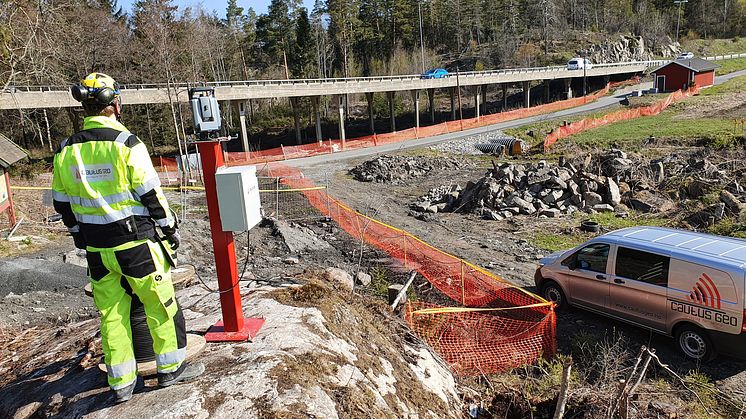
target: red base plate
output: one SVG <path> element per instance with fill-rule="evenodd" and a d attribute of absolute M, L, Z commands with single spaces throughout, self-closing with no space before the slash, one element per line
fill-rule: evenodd
<path fill-rule="evenodd" d="M 243 341 L 252 341 L 265 321 L 263 318 L 244 318 L 243 327 L 240 331 L 225 331 L 223 321 L 219 321 L 214 325 L 210 327 L 204 337 L 207 342 Z"/>

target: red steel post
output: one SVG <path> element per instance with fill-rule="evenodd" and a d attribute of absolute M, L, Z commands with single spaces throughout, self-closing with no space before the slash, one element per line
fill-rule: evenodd
<path fill-rule="evenodd" d="M 245 319 L 243 315 L 233 233 L 229 231 L 223 231 L 219 210 L 215 174 L 218 169 L 224 166 L 224 158 L 219 141 L 205 141 L 198 144 L 201 159 L 210 226 L 217 273 L 222 315 L 223 320 L 210 328 L 205 336 L 207 341 L 243 341 L 254 337 L 263 323 L 264 319 Z"/>

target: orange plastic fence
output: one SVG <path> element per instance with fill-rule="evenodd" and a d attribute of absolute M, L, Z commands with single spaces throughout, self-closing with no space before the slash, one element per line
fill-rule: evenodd
<path fill-rule="evenodd" d="M 673 103 L 696 94 L 700 89 L 693 87 L 687 90 L 679 90 L 670 94 L 664 99 L 652 105 L 632 109 L 617 111 L 595 118 L 586 118 L 555 129 L 544 139 L 544 148 L 545 152 L 560 139 L 591 129 L 620 121 L 655 115 L 660 113 Z"/>
<path fill-rule="evenodd" d="M 424 127 L 407 129 L 391 133 L 377 134 L 349 139 L 343 142 L 339 139 L 294 146 L 283 146 L 267 150 L 253 151 L 249 153 L 239 152 L 226 153 L 226 160 L 229 165 L 248 164 L 258 164 L 331 153 L 339 151 L 370 147 L 382 144 L 393 143 L 470 129 L 517 119 L 529 117 L 579 106 L 596 100 L 606 95 L 612 88 L 635 82 L 640 79 L 632 79 L 628 81 L 609 83 L 602 89 L 586 96 L 558 101 L 529 108 L 522 108 L 504 112 L 472 118 L 446 122 Z"/>
<path fill-rule="evenodd" d="M 384 251 L 408 268 L 416 270 L 440 291 L 462 308 L 438 306 L 420 303 L 409 303 L 406 309 L 406 318 L 413 330 L 439 352 L 456 373 L 464 375 L 491 373 L 535 361 L 541 355 L 552 355 L 556 352 L 555 315 L 550 303 L 480 268 L 430 245 L 411 234 L 359 213 L 328 195 L 327 190 L 303 190 L 304 196 L 323 214 L 333 219 L 356 240 L 362 240 Z M 299 170 L 279 164 L 269 166 L 269 175 L 280 178 L 282 183 L 297 189 L 314 187 L 313 181 L 303 177 Z"/>

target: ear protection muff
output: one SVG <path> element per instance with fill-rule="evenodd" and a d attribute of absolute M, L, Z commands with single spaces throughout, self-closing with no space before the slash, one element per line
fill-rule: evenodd
<path fill-rule="evenodd" d="M 91 88 L 84 86 L 81 84 L 77 84 L 70 87 L 71 93 L 74 99 L 82 103 L 88 103 L 92 102 L 103 106 L 112 104 L 119 93 L 118 84 L 115 84 L 116 91 L 108 87 L 98 88 Z"/>

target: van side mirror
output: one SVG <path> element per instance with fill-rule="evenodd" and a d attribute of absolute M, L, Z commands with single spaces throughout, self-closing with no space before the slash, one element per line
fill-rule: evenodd
<path fill-rule="evenodd" d="M 569 262 L 568 267 L 568 269 L 573 270 L 577 269 L 578 265 L 577 259 L 573 259 L 573 260 Z"/>

